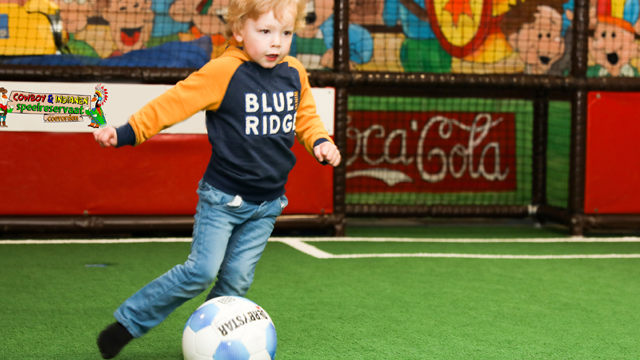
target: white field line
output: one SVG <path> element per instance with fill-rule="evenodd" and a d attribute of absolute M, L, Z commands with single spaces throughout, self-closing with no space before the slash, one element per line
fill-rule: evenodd
<path fill-rule="evenodd" d="M 299 239 L 277 239 L 272 238 L 271 241 L 279 241 L 287 244 L 302 252 L 319 259 L 343 259 L 366 258 L 396 258 L 411 257 L 434 258 L 463 258 L 486 259 L 530 259 L 534 260 L 539 259 L 601 259 L 624 258 L 640 258 L 640 254 L 588 254 L 554 255 L 512 255 L 490 254 L 467 254 L 445 253 L 398 253 L 366 254 L 348 254 L 336 255 L 325 252 L 311 245 L 305 243 Z M 303 239 L 307 241 L 308 237 Z"/>
<path fill-rule="evenodd" d="M 0 245 L 11 245 L 40 244 L 114 244 L 143 243 L 166 243 L 187 242 L 191 242 L 193 238 L 140 238 L 138 239 L 62 239 L 40 240 L 0 240 Z"/>
<path fill-rule="evenodd" d="M 319 259 L 381 258 L 421 257 L 426 258 L 464 258 L 487 259 L 607 259 L 640 258 L 640 254 L 581 254 L 559 255 L 517 255 L 483 254 L 430 253 L 343 254 L 336 255 L 325 252 L 305 242 L 407 242 L 426 243 L 430 242 L 439 243 L 562 243 L 573 242 L 578 243 L 585 242 L 589 243 L 602 242 L 640 242 L 640 237 L 585 238 L 581 237 L 551 238 L 492 239 L 425 239 L 403 238 L 351 238 L 347 237 L 319 238 L 286 238 L 272 237 L 269 241 L 284 243 L 304 253 Z M 41 244 L 116 244 L 139 243 L 160 243 L 191 242 L 192 238 L 141 238 L 139 239 L 73 239 L 31 240 L 0 240 L 0 245 Z"/>
<path fill-rule="evenodd" d="M 277 241 L 282 242 L 304 253 L 312 256 L 319 259 L 326 259 L 335 258 L 336 255 L 331 254 L 323 251 L 298 239 L 280 239 L 276 240 L 270 239 L 273 241 Z"/>
<path fill-rule="evenodd" d="M 367 237 L 315 237 L 293 238 L 305 242 L 405 242 L 428 243 L 579 243 L 584 242 L 588 243 L 611 242 L 640 242 L 640 237 L 611 237 L 589 238 L 575 236 L 573 237 L 539 238 L 511 238 L 497 239 L 449 238 L 401 238 L 375 237 L 371 238 Z M 282 238 L 272 237 L 270 241 L 280 241 L 280 239 L 292 239 L 290 238 Z"/>
<path fill-rule="evenodd" d="M 462 258 L 485 259 L 530 259 L 534 260 L 541 259 L 608 259 L 631 258 L 640 258 L 640 254 L 586 254 L 564 255 L 520 255 L 468 254 L 444 253 L 409 253 L 407 254 L 397 253 L 391 254 L 356 254 L 332 255 L 331 259 L 364 258 L 391 258 L 412 257 L 435 258 Z"/>

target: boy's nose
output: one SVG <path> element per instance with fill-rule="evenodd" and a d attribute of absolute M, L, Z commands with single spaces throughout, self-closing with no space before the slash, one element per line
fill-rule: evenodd
<path fill-rule="evenodd" d="M 275 36 L 272 41 L 271 47 L 280 47 L 281 42 L 279 36 Z"/>

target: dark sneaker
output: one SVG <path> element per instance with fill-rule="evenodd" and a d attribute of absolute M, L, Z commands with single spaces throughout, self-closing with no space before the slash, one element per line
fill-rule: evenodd
<path fill-rule="evenodd" d="M 97 339 L 97 344 L 103 358 L 106 359 L 110 359 L 116 356 L 133 338 L 133 337 L 125 327 L 117 321 L 107 326 L 99 335 Z"/>

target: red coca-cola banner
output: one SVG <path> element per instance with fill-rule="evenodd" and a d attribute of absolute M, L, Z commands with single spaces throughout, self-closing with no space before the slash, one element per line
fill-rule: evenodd
<path fill-rule="evenodd" d="M 380 192 L 433 192 L 444 193 L 500 191 L 516 190 L 516 154 L 515 113 L 451 112 L 351 111 L 347 131 L 347 155 L 347 193 Z"/>

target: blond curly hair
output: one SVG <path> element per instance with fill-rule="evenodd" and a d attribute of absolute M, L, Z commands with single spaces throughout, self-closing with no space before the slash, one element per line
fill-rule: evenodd
<path fill-rule="evenodd" d="M 226 37 L 232 38 L 234 31 L 237 32 L 242 28 L 247 19 L 257 20 L 260 16 L 272 10 L 276 19 L 281 20 L 284 14 L 293 3 L 296 10 L 295 19 L 294 32 L 304 27 L 305 23 L 306 10 L 307 0 L 231 0 L 227 9 L 224 19 L 227 24 Z"/>

